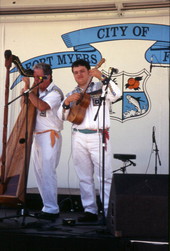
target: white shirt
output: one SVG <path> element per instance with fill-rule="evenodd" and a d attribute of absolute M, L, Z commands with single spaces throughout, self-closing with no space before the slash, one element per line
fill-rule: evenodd
<path fill-rule="evenodd" d="M 94 120 L 99 106 L 98 105 L 100 101 L 100 96 L 104 97 L 105 95 L 105 91 L 106 85 L 104 85 L 100 82 L 96 82 L 96 83 L 92 82 L 87 90 L 87 93 L 90 93 L 91 97 L 91 99 L 90 104 L 86 110 L 86 114 L 84 119 L 82 123 L 79 125 L 73 124 L 73 128 L 80 129 L 102 129 L 103 127 L 103 101 L 101 106 L 96 120 Z M 107 90 L 106 98 L 105 115 L 105 128 L 110 128 L 110 116 L 109 111 L 110 105 L 111 103 L 116 101 L 121 96 L 121 92 L 117 85 L 112 81 L 109 81 L 109 86 Z M 69 108 L 68 110 L 64 110 L 61 105 L 58 111 L 60 118 L 66 120 L 69 113 Z M 67 95 L 68 96 L 75 92 L 80 92 L 80 88 L 76 87 L 74 90 Z M 97 91 L 100 91 L 102 88 L 102 96 L 100 92 L 97 95 Z"/>
<path fill-rule="evenodd" d="M 51 130 L 60 131 L 63 129 L 63 121 L 58 118 L 57 113 L 58 110 L 63 99 L 63 94 L 61 90 L 52 82 L 43 92 L 39 91 L 39 98 L 46 102 L 50 107 L 52 109 L 49 109 L 45 111 L 41 111 L 37 109 L 36 114 L 35 132 L 40 132 L 51 129 Z"/>

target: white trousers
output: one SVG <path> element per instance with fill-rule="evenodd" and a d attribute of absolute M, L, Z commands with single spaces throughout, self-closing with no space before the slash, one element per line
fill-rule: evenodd
<path fill-rule="evenodd" d="M 104 154 L 105 154 L 104 158 L 105 162 L 104 169 L 104 196 L 102 196 L 103 187 L 102 185 L 103 177 L 102 172 L 103 168 L 102 155 L 102 133 L 85 134 L 77 131 L 73 131 L 72 136 L 72 143 L 73 163 L 77 174 L 79 178 L 80 191 L 82 204 L 85 212 L 90 212 L 96 214 L 98 213 L 98 208 L 97 208 L 95 188 L 94 177 L 94 173 L 95 173 L 100 185 L 100 190 L 99 188 L 101 202 L 104 204 L 104 208 L 105 216 L 107 216 L 108 205 L 110 196 L 110 191 L 112 179 L 112 158 L 110 142 L 111 141 L 107 140 L 107 149 Z"/>
<path fill-rule="evenodd" d="M 50 132 L 45 132 L 47 133 L 38 134 L 34 135 L 33 143 L 32 148 L 32 155 L 35 174 L 39 191 L 43 202 L 43 206 L 42 210 L 43 212 L 52 213 L 59 213 L 59 210 L 57 194 L 57 180 L 56 169 L 59 162 L 60 155 L 61 151 L 62 138 L 61 133 L 57 133 L 59 134 L 59 138 L 57 138 L 53 147 L 51 145 Z"/>

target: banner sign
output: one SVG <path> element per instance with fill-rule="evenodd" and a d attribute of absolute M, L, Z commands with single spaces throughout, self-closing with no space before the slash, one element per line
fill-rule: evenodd
<path fill-rule="evenodd" d="M 147 40 L 154 41 L 154 43 L 145 53 L 145 57 L 146 61 L 153 64 L 164 65 L 170 64 L 170 43 L 169 39 L 170 31 L 170 26 L 166 25 L 155 24 L 139 23 L 129 23 L 125 24 L 121 23 L 123 24 L 118 24 L 101 26 L 82 29 L 74 31 L 64 34 L 61 36 L 64 42 L 68 48 L 73 47 L 73 51 L 61 52 L 57 52 L 43 55 L 39 56 L 29 59 L 22 63 L 23 67 L 26 69 L 32 69 L 34 65 L 40 62 L 44 62 L 50 64 L 52 69 L 71 67 L 72 63 L 76 60 L 81 58 L 89 61 L 90 65 L 94 66 L 101 60 L 102 56 L 101 52 L 99 51 L 93 46 L 90 44 L 97 43 L 101 43 L 110 41 L 125 40 Z M 22 80 L 22 76 L 19 75 L 12 85 L 11 89 Z M 13 73 L 19 70 L 15 67 L 9 72 Z"/>

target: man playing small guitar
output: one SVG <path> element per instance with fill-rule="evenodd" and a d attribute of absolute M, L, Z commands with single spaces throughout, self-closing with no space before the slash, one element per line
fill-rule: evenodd
<path fill-rule="evenodd" d="M 72 65 L 72 70 L 77 86 L 73 91 L 67 94 L 58 111 L 60 119 L 67 120 L 73 123 L 72 130 L 72 151 L 73 163 L 80 182 L 79 183 L 80 187 L 81 199 L 84 210 L 84 215 L 78 218 L 78 222 L 92 222 L 98 220 L 98 210 L 96 200 L 94 177 L 93 178 L 95 172 L 100 184 L 100 197 L 102 201 L 102 140 L 104 134 L 105 142 L 105 162 L 104 173 L 105 171 L 104 180 L 104 212 L 106 217 L 107 213 L 112 179 L 112 155 L 109 137 L 110 120 L 109 109 L 110 104 L 116 101 L 121 96 L 121 92 L 116 84 L 112 80 L 108 81 L 97 68 L 91 69 L 90 68 L 89 62 L 81 59 L 76 61 Z M 72 121 L 70 118 L 70 113 L 81 115 L 81 100 L 85 93 L 89 98 L 89 102 L 85 110 L 82 121 L 78 120 L 77 123 L 75 117 Z M 108 83 L 108 87 L 105 102 L 106 103 L 105 110 L 105 128 L 103 128 L 103 104 L 102 102 L 96 121 L 94 118 L 96 114 L 101 100 L 101 96 L 105 89 Z M 99 82 L 92 82 L 92 77 L 98 78 Z M 76 107 L 76 112 L 71 110 Z"/>

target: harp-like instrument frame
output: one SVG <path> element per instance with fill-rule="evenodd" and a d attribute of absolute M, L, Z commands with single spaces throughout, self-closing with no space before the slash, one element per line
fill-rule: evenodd
<path fill-rule="evenodd" d="M 14 55 L 9 50 L 5 52 L 6 80 L 5 95 L 4 117 L 3 138 L 3 146 L 1 158 L 0 169 L 0 203 L 14 205 L 25 203 L 26 188 L 27 184 L 28 171 L 30 159 L 31 148 L 35 117 L 35 112 L 36 110 L 30 101 L 23 104 L 20 112 L 16 122 L 10 135 L 8 141 L 7 140 L 8 111 L 9 82 L 10 66 L 14 63 L 22 75 L 29 77 L 33 77 L 33 73 L 32 69 L 26 70 L 23 68 L 19 58 Z"/>

